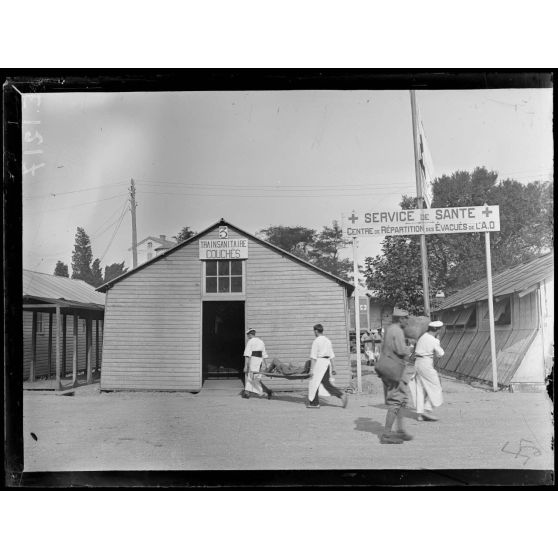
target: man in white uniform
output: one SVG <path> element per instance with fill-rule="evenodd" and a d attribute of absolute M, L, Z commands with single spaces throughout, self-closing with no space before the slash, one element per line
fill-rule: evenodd
<path fill-rule="evenodd" d="M 261 380 L 262 376 L 260 372 L 262 366 L 266 369 L 266 358 L 268 358 L 266 351 L 264 342 L 260 338 L 256 337 L 256 330 L 250 327 L 246 332 L 248 339 L 244 352 L 245 362 L 244 368 L 245 378 L 244 390 L 242 394 L 242 398 L 250 398 L 252 392 L 263 397 L 264 391 L 267 395 L 267 399 L 271 399 L 272 395 L 272 390 L 265 386 Z"/>
<path fill-rule="evenodd" d="M 427 332 L 420 337 L 415 348 L 415 355 L 416 359 L 415 364 L 416 373 L 414 378 L 409 382 L 409 386 L 411 394 L 415 400 L 417 415 L 417 420 L 437 421 L 439 419 L 432 413 L 433 407 L 439 407 L 443 402 L 442 389 L 439 377 L 433 365 L 433 355 L 440 357 L 444 355 L 444 350 L 440 347 L 440 342 L 437 336 L 440 329 L 444 324 L 440 321 L 429 322 Z"/>
<path fill-rule="evenodd" d="M 323 335 L 323 326 L 317 323 L 314 328 L 315 339 L 312 344 L 310 356 L 311 360 L 310 379 L 309 383 L 307 408 L 319 408 L 319 390 L 325 388 L 326 392 L 321 395 L 333 395 L 342 400 L 343 408 L 347 406 L 347 396 L 331 383 L 329 373 L 336 374 L 334 364 L 334 354 L 331 342 L 327 337 Z"/>

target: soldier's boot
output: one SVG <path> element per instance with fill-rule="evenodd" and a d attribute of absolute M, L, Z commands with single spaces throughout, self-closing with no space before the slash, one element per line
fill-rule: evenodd
<path fill-rule="evenodd" d="M 380 443 L 385 444 L 399 444 L 403 443 L 403 439 L 396 433 L 392 432 L 392 428 L 398 414 L 399 409 L 390 408 L 387 413 L 386 417 L 385 430 L 380 439 Z"/>
<path fill-rule="evenodd" d="M 409 441 L 413 439 L 413 436 L 407 433 L 404 427 L 403 413 L 401 409 L 400 408 L 397 414 L 397 434 L 401 439 L 405 441 Z"/>

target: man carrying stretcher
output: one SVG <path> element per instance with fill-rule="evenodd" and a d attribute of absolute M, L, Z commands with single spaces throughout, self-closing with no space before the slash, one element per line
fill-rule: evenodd
<path fill-rule="evenodd" d="M 325 393 L 320 393 L 323 395 L 333 395 L 341 399 L 343 408 L 347 406 L 347 396 L 331 383 L 330 374 L 335 374 L 333 359 L 335 358 L 331 342 L 327 337 L 323 335 L 324 327 L 320 324 L 316 324 L 313 328 L 315 336 L 311 350 L 311 375 L 308 388 L 308 397 L 307 408 L 319 408 L 319 391 L 325 389 Z"/>

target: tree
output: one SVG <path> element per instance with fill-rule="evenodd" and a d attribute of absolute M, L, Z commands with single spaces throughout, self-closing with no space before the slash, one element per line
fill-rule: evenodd
<path fill-rule="evenodd" d="M 190 229 L 190 227 L 186 226 L 181 229 L 177 236 L 172 237 L 176 239 L 177 243 L 183 242 L 183 241 L 187 240 L 198 233 Z"/>
<path fill-rule="evenodd" d="M 316 240 L 316 232 L 315 230 L 300 226 L 288 227 L 290 226 L 271 226 L 260 231 L 256 235 L 268 242 L 305 260 L 309 260 L 309 250 Z"/>
<path fill-rule="evenodd" d="M 54 275 L 57 276 L 65 277 L 69 277 L 69 275 L 68 266 L 61 261 L 60 260 L 58 260 L 54 271 Z"/>
<path fill-rule="evenodd" d="M 93 260 L 91 245 L 89 237 L 83 228 L 79 227 L 78 226 L 75 238 L 74 250 L 72 256 L 72 278 L 83 280 L 90 284 L 93 284 L 93 280 L 91 266 L 92 258 Z"/>
<path fill-rule="evenodd" d="M 97 257 L 93 262 L 91 270 L 91 284 L 96 287 L 100 286 L 103 282 L 103 278 L 102 271 L 100 265 L 100 261 Z"/>
<path fill-rule="evenodd" d="M 493 272 L 497 273 L 502 270 L 525 262 L 551 249 L 553 244 L 553 205 L 552 182 L 543 183 L 537 182 L 524 185 L 514 180 L 498 181 L 497 173 L 487 171 L 484 167 L 475 169 L 472 174 L 461 171 L 449 176 L 444 175 L 433 182 L 433 207 L 447 207 L 489 205 L 499 205 L 501 230 L 490 235 L 492 263 Z M 456 291 L 486 276 L 485 243 L 484 233 L 440 235 L 440 237 L 448 250 L 451 264 L 448 279 L 448 287 L 450 291 Z"/>
<path fill-rule="evenodd" d="M 388 236 L 382 243 L 382 254 L 373 258 L 369 257 L 365 259 L 365 280 L 368 288 L 376 292 L 378 297 L 382 303 L 406 309 L 412 314 L 419 315 L 424 314 L 422 275 L 420 248 L 420 241 L 418 236 Z M 429 283 L 430 299 L 434 298 L 439 290 L 445 291 L 447 287 L 448 263 L 448 254 L 446 248 L 438 235 L 427 235 L 426 240 L 429 269 Z M 417 202 L 416 198 L 404 196 L 400 205 L 402 209 L 417 209 Z"/>
<path fill-rule="evenodd" d="M 56 264 L 55 269 L 53 275 L 56 276 L 65 277 L 69 277 L 69 275 L 68 266 L 61 261 L 59 259 Z"/>
<path fill-rule="evenodd" d="M 114 263 L 108 266 L 105 266 L 104 277 L 104 281 L 105 283 L 127 272 L 128 269 L 123 267 L 125 262 L 119 263 Z"/>
<path fill-rule="evenodd" d="M 349 243 L 343 236 L 343 232 L 337 221 L 333 221 L 332 227 L 324 226 L 310 249 L 310 259 L 313 264 L 343 279 L 348 280 L 353 276 L 353 264 L 351 258 L 340 258 L 340 250 L 346 247 Z"/>
<path fill-rule="evenodd" d="M 340 257 L 340 250 L 349 243 L 343 237 L 341 228 L 335 220 L 331 227 L 325 226 L 319 234 L 313 229 L 300 226 L 291 227 L 283 226 L 271 226 L 258 232 L 257 235 L 268 242 L 285 250 L 316 266 L 345 280 L 349 280 L 352 275 L 353 265 L 350 259 Z"/>
<path fill-rule="evenodd" d="M 553 244 L 553 204 L 552 183 L 531 183 L 526 186 L 514 180 L 498 181 L 497 173 L 477 167 L 472 173 L 461 171 L 436 179 L 433 184 L 433 207 L 448 207 L 490 205 L 499 205 L 501 230 L 490 235 L 493 273 L 497 273 L 504 269 L 527 261 L 551 249 Z M 368 287 L 378 292 L 379 298 L 385 303 L 401 305 L 413 313 L 423 313 L 422 281 L 419 236 L 403 237 L 386 237 L 382 244 L 382 254 L 374 258 L 366 258 L 365 274 Z M 486 276 L 485 241 L 483 233 L 426 235 L 428 259 L 430 295 L 432 300 L 438 290 L 450 294 Z M 417 208 L 415 198 L 404 197 L 400 205 L 404 209 Z"/>

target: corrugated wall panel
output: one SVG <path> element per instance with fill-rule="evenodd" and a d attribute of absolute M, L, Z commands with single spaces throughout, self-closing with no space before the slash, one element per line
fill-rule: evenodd
<path fill-rule="evenodd" d="M 475 370 L 473 374 L 475 377 L 485 381 L 492 381 L 492 364 L 491 366 L 492 359 L 490 343 L 489 341 L 483 348 L 482 352 L 478 356 L 477 360 L 475 363 Z M 498 355 L 505 345 L 511 334 L 511 329 L 507 329 L 503 330 L 495 330 L 495 340 L 496 356 L 498 360 Z M 503 370 L 499 369 L 498 370 L 499 381 Z"/>
<path fill-rule="evenodd" d="M 484 347 L 488 342 L 488 336 L 483 332 L 477 331 L 474 336 L 467 350 L 463 350 L 463 356 L 455 371 L 460 374 L 467 375 L 472 375 L 472 371 L 474 370 L 476 362 Z"/>
<path fill-rule="evenodd" d="M 444 369 L 453 372 L 459 372 L 460 365 L 463 360 L 465 354 L 468 350 L 476 334 L 476 330 L 465 330 L 456 340 L 452 353 L 445 363 Z"/>
<path fill-rule="evenodd" d="M 509 385 L 517 369 L 528 349 L 536 334 L 536 330 L 513 330 L 510 334 L 502 347 L 498 352 L 497 357 L 498 383 L 504 385 Z M 492 374 L 491 363 L 490 360 L 482 372 L 482 376 L 487 379 L 492 379 Z"/>
<path fill-rule="evenodd" d="M 446 332 L 440 341 L 441 346 L 444 351 L 444 355 L 436 361 L 438 367 L 441 368 L 447 369 L 447 363 L 451 357 L 463 334 L 463 329 L 454 330 L 452 329 L 446 328 Z"/>

